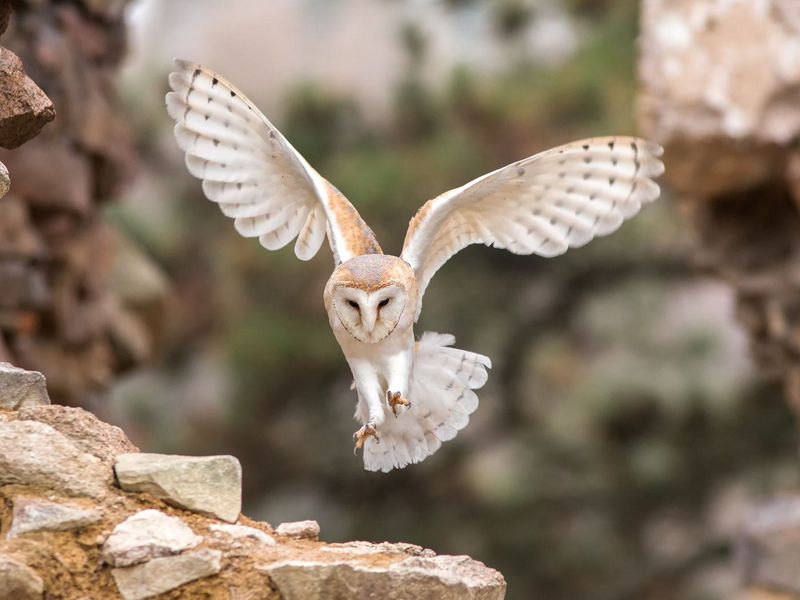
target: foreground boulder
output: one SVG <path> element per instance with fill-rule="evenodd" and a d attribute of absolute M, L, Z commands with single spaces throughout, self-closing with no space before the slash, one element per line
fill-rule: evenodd
<path fill-rule="evenodd" d="M 242 598 L 272 600 L 347 598 L 500 600 L 505 594 L 503 575 L 466 556 L 437 556 L 433 551 L 407 544 L 369 543 L 328 544 L 317 541 L 320 526 L 314 521 L 286 523 L 277 528 L 240 516 L 241 474 L 235 457 L 182 457 L 140 454 L 121 431 L 80 409 L 34 403 L 15 410 L 0 408 L 0 600 L 60 598 L 65 600 L 148 599 Z M 16 390 L 0 369 L 0 407 L 4 390 Z M 8 378 L 20 376 L 6 370 Z"/>

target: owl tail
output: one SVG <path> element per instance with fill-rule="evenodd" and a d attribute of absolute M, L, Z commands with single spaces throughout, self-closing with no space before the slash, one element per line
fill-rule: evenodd
<path fill-rule="evenodd" d="M 443 442 L 453 439 L 459 430 L 464 428 L 478 405 L 478 397 L 473 390 L 482 387 L 488 379 L 487 369 L 491 367 L 491 360 L 486 356 L 450 347 L 455 343 L 454 335 L 425 332 L 416 344 L 409 397 L 411 405 L 407 410 L 403 410 L 395 417 L 390 411 L 378 432 L 379 440 L 369 438 L 364 447 L 364 465 L 366 470 L 387 472 L 395 468 L 402 468 L 409 464 L 420 462 L 437 450 Z"/>

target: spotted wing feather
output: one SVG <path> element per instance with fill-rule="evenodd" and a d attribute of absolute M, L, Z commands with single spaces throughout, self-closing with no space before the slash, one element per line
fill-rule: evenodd
<path fill-rule="evenodd" d="M 169 80 L 171 90 L 166 97 L 168 112 L 176 122 L 174 131 L 177 142 L 186 154 L 186 164 L 190 173 L 202 180 L 202 189 L 207 198 L 217 203 L 224 214 L 233 219 L 236 230 L 245 237 L 257 237 L 264 247 L 271 250 L 282 248 L 296 238 L 294 250 L 299 259 L 309 260 L 317 253 L 327 235 L 337 264 L 360 254 L 381 252 L 373 233 L 344 196 L 316 172 L 248 98 L 222 77 L 201 65 L 178 60 Z"/>
<path fill-rule="evenodd" d="M 470 244 L 482 244 L 506 249 L 517 254 L 536 254 L 547 257 L 562 254 L 571 247 L 582 246 L 595 237 L 609 234 L 660 194 L 659 186 L 652 180 L 663 173 L 663 164 L 659 159 L 663 151 L 659 145 L 638 138 L 610 137 L 579 141 L 546 151 L 495 171 L 427 202 L 410 222 L 401 257 L 411 265 L 416 274 L 420 299 L 435 272 L 453 255 Z"/>

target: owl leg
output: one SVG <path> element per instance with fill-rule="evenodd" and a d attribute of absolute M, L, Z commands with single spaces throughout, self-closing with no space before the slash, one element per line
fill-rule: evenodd
<path fill-rule="evenodd" d="M 398 407 L 409 407 L 411 403 L 406 397 L 409 387 L 410 376 L 413 359 L 413 344 L 409 348 L 391 358 L 389 365 L 388 382 L 388 388 L 386 392 L 386 399 L 395 417 L 398 415 Z"/>
<path fill-rule="evenodd" d="M 359 407 L 356 416 L 364 424 L 353 436 L 355 443 L 354 452 L 362 448 L 370 436 L 379 441 L 378 430 L 385 420 L 384 407 L 382 400 L 382 392 L 380 382 L 374 368 L 368 362 L 350 361 L 359 397 Z"/>
<path fill-rule="evenodd" d="M 397 416 L 397 406 L 410 406 L 410 401 L 402 397 L 400 392 L 387 391 L 387 401 L 391 408 L 395 416 Z"/>

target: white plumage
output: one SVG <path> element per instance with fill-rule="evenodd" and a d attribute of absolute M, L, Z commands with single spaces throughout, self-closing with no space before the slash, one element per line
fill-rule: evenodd
<path fill-rule="evenodd" d="M 357 448 L 362 448 L 365 468 L 384 472 L 423 460 L 466 426 L 479 401 L 474 390 L 484 386 L 491 363 L 487 356 L 453 348 L 453 335 L 426 333 L 415 343 L 412 328 L 420 313 L 424 293 L 435 272 L 452 256 L 469 244 L 483 244 L 521 254 L 555 256 L 613 231 L 661 193 L 653 179 L 664 173 L 659 145 L 632 137 L 608 137 L 580 141 L 551 149 L 485 175 L 427 202 L 411 220 L 400 258 L 384 255 L 371 230 L 340 192 L 317 173 L 264 116 L 238 89 L 204 66 L 176 60 L 177 69 L 169 76 L 168 113 L 176 120 L 175 139 L 185 152 L 188 171 L 202 180 L 203 193 L 231 218 L 240 235 L 257 238 L 266 249 L 276 250 L 295 240 L 294 250 L 299 259 L 308 260 L 317 253 L 327 235 L 336 267 L 325 288 L 324 300 L 332 329 L 352 370 L 358 395 L 356 418 L 364 425 L 355 435 Z"/>

